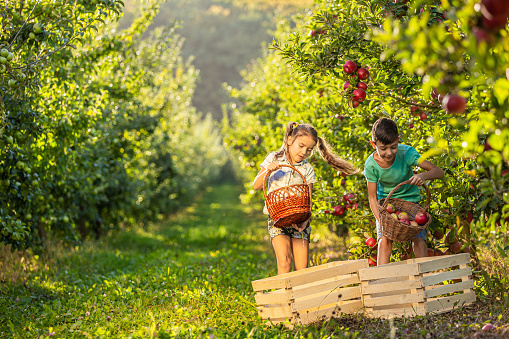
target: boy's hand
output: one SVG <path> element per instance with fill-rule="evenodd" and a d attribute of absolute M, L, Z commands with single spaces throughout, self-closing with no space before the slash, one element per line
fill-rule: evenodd
<path fill-rule="evenodd" d="M 301 223 L 297 224 L 292 224 L 292 227 L 299 232 L 301 232 L 306 228 L 309 221 L 309 219 Z"/>
<path fill-rule="evenodd" d="M 422 186 L 423 185 L 425 181 L 421 176 L 424 173 L 420 173 L 413 176 L 408 180 L 410 180 L 410 184 L 418 186 Z"/>

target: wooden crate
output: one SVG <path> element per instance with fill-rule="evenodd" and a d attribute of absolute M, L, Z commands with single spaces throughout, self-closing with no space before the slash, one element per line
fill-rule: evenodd
<path fill-rule="evenodd" d="M 396 317 L 406 317 L 447 312 L 457 307 L 474 302 L 476 298 L 473 288 L 472 271 L 468 265 L 470 261 L 470 256 L 467 252 L 462 254 L 412 259 L 359 270 L 359 277 L 361 281 L 362 299 L 366 316 L 387 318 Z"/>
<path fill-rule="evenodd" d="M 307 324 L 317 321 L 331 318 L 333 316 L 338 316 L 342 313 L 354 313 L 362 309 L 360 282 L 357 270 L 368 267 L 368 260 L 357 260 L 332 262 L 260 280 L 252 281 L 258 313 L 263 319 L 268 320 L 269 324 L 277 324 L 283 322 L 290 327 L 296 324 Z"/>

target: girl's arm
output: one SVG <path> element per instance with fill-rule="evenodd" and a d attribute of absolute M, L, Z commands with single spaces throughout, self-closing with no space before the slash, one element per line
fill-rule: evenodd
<path fill-rule="evenodd" d="M 367 182 L 368 194 L 368 198 L 370 207 L 377 221 L 380 221 L 379 218 L 378 202 L 377 193 L 377 183 Z"/>
<path fill-rule="evenodd" d="M 426 171 L 426 172 L 416 174 L 409 179 L 412 185 L 422 186 L 426 180 L 438 179 L 444 177 L 444 171 L 439 167 L 435 165 L 428 161 L 422 161 L 418 166 Z"/>
<path fill-rule="evenodd" d="M 258 189 L 262 188 L 265 183 L 264 180 L 266 173 L 276 169 L 280 168 L 279 162 L 275 160 L 266 167 L 268 168 L 262 168 L 259 172 L 255 178 L 253 184 L 253 188 L 256 190 L 260 190 Z"/>

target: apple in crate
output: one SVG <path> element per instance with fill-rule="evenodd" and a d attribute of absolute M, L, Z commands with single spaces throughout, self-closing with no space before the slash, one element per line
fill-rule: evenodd
<path fill-rule="evenodd" d="M 420 212 L 415 215 L 415 221 L 420 225 L 425 225 L 428 220 L 427 214 Z"/>

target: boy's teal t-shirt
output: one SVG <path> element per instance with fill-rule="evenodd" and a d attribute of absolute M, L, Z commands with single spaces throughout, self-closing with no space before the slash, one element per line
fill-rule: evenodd
<path fill-rule="evenodd" d="M 370 155 L 366 161 L 364 171 L 367 181 L 373 183 L 377 183 L 377 199 L 386 198 L 392 189 L 399 184 L 413 176 L 413 166 L 418 166 L 420 155 L 413 147 L 399 143 L 397 153 L 393 164 L 388 168 L 384 168 L 380 167 L 373 157 L 375 152 Z M 397 198 L 412 202 L 419 202 L 421 198 L 418 186 L 408 184 L 401 187 L 392 194 L 391 198 Z"/>

